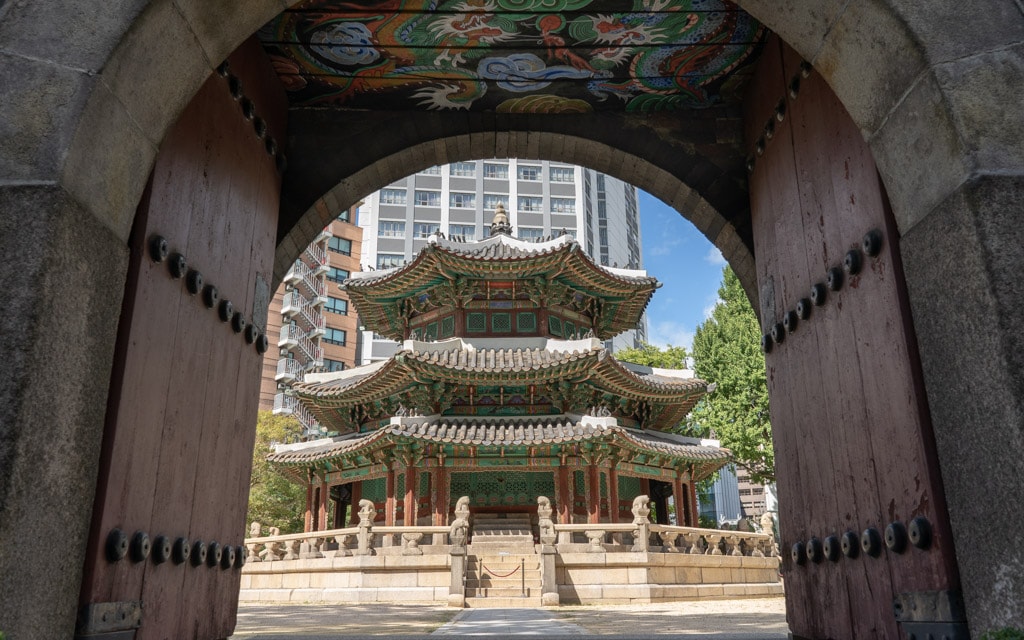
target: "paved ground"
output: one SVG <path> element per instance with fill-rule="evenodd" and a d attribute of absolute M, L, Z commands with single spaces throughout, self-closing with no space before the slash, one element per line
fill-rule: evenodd
<path fill-rule="evenodd" d="M 405 640 L 435 636 L 492 636 L 523 635 L 552 636 L 572 635 L 577 639 L 618 637 L 669 639 L 698 638 L 702 640 L 785 640 L 788 634 L 783 597 L 774 598 L 665 603 L 644 605 L 572 606 L 555 609 L 457 609 L 428 605 L 355 604 L 347 605 L 241 605 L 234 640 L 325 640 L 400 636 Z"/>

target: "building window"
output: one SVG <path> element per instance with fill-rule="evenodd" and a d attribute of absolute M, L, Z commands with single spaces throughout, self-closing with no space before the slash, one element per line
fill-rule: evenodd
<path fill-rule="evenodd" d="M 498 179 L 508 179 L 508 166 L 505 164 L 500 164 L 484 163 L 483 174 L 485 178 Z"/>
<path fill-rule="evenodd" d="M 342 371 L 346 369 L 346 365 L 344 362 L 325 358 L 323 362 L 324 362 L 324 369 L 329 372 Z"/>
<path fill-rule="evenodd" d="M 544 236 L 544 232 L 543 228 L 539 228 L 519 227 L 518 232 L 518 238 L 525 240 L 537 240 Z"/>
<path fill-rule="evenodd" d="M 441 193 L 436 191 L 429 191 L 415 190 L 415 206 L 437 207 L 441 207 Z"/>
<path fill-rule="evenodd" d="M 537 181 L 541 180 L 541 175 L 542 169 L 540 166 L 528 165 L 519 165 L 517 168 L 517 176 L 519 180 L 530 181 Z"/>
<path fill-rule="evenodd" d="M 509 204 L 508 195 L 494 194 L 484 194 L 483 199 L 483 208 L 485 212 L 493 212 L 500 203 L 507 211 Z"/>
<path fill-rule="evenodd" d="M 451 224 L 449 228 L 451 237 L 458 237 L 465 238 L 466 241 L 471 241 L 475 240 L 475 232 L 476 230 L 475 225 L 461 225 Z"/>
<path fill-rule="evenodd" d="M 414 224 L 414 238 L 423 239 L 429 238 L 430 236 L 438 231 L 440 227 L 439 223 L 422 223 L 418 222 Z"/>
<path fill-rule="evenodd" d="M 404 262 L 404 256 L 400 254 L 394 254 L 378 253 L 377 258 L 377 269 L 383 269 L 395 267 L 402 265 Z"/>
<path fill-rule="evenodd" d="M 323 340 L 328 343 L 334 345 L 345 346 L 347 335 L 345 330 L 331 328 L 327 328 Z"/>
<path fill-rule="evenodd" d="M 333 282 L 340 283 L 349 278 L 350 274 L 348 270 L 341 269 L 334 267 L 330 267 L 326 278 Z"/>
<path fill-rule="evenodd" d="M 452 192 L 450 195 L 450 208 L 464 208 L 471 209 L 475 208 L 475 194 L 473 193 Z"/>
<path fill-rule="evenodd" d="M 325 310 L 329 312 L 343 315 L 347 315 L 348 309 L 348 301 L 341 299 L 328 296 L 328 300 L 325 306 Z"/>
<path fill-rule="evenodd" d="M 450 176 L 471 177 L 475 175 L 476 166 L 476 162 L 458 162 L 450 164 Z"/>
<path fill-rule="evenodd" d="M 434 166 L 423 170 L 418 173 L 426 175 L 441 175 L 441 168 L 438 166 Z"/>
<path fill-rule="evenodd" d="M 379 220 L 378 227 L 378 236 L 388 238 L 404 238 L 405 234 L 405 221 Z"/>
<path fill-rule="evenodd" d="M 380 204 L 405 205 L 407 201 L 407 193 L 405 189 L 401 189 L 387 188 L 380 191 Z"/>
<path fill-rule="evenodd" d="M 549 170 L 550 180 L 552 182 L 570 183 L 574 181 L 574 174 L 575 176 L 574 168 L 568 167 L 556 167 L 552 166 Z"/>
<path fill-rule="evenodd" d="M 551 200 L 551 211 L 557 213 L 575 213 L 575 198 L 552 198 Z"/>
<path fill-rule="evenodd" d="M 334 236 L 328 239 L 328 248 L 332 251 L 348 256 L 351 256 L 352 244 L 351 240 L 341 238 L 337 236 Z"/>
<path fill-rule="evenodd" d="M 536 196 L 518 196 L 518 210 L 521 212 L 543 212 L 543 198 Z"/>

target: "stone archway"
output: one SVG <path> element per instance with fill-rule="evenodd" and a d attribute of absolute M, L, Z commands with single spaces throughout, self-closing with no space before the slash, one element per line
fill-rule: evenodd
<path fill-rule="evenodd" d="M 268 1 L 225 15 L 201 3 L 154 2 L 143 8 L 105 9 L 101 16 L 77 2 L 58 7 L 6 5 L 0 43 L 8 86 L 0 128 L 6 132 L 2 163 L 4 275 L 10 289 L 3 333 L 11 374 L 2 387 L 4 436 L 3 539 L 16 540 L 32 558 L 31 572 L 12 568 L 25 560 L 3 555 L 4 573 L 27 577 L 4 582 L 2 596 L 34 625 L 51 618 L 66 626 L 73 609 L 77 568 L 91 495 L 122 285 L 127 270 L 126 240 L 152 161 L 166 131 L 216 64 L 286 3 Z M 1011 1 L 923 10 L 885 2 L 820 6 L 817 2 L 772 3 L 747 0 L 739 3 L 794 46 L 826 79 L 869 141 L 902 234 L 902 251 L 928 397 L 970 613 L 976 625 L 1006 624 L 1019 614 L 1019 594 L 1008 580 L 1024 563 L 1018 548 L 991 551 L 990 539 L 1012 540 L 1020 521 L 1000 498 L 1019 490 L 1019 480 L 1001 470 L 1017 465 L 1024 447 L 1015 425 L 1022 424 L 1021 293 L 1014 277 L 1023 262 L 1012 209 L 1022 193 L 1024 118 L 1016 101 L 1022 81 L 1020 8 Z M 71 553 L 59 558 L 37 551 L 55 539 L 70 540 Z M 31 575 L 63 575 L 65 580 L 51 588 Z"/>

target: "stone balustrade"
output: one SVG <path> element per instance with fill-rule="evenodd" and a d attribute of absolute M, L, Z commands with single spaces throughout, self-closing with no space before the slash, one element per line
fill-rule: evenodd
<path fill-rule="evenodd" d="M 596 553 L 618 551 L 625 533 L 633 539 L 629 550 L 635 552 L 660 551 L 670 553 L 764 557 L 778 555 L 773 535 L 759 533 L 686 527 L 639 522 L 641 523 L 558 524 L 553 526 L 558 533 L 581 534 L 586 537 L 587 545 L 586 551 Z"/>
<path fill-rule="evenodd" d="M 247 562 L 269 562 L 290 560 L 375 555 L 378 548 L 401 547 L 400 555 L 422 555 L 424 540 L 429 540 L 428 544 L 435 547 L 447 545 L 448 527 L 440 526 L 375 526 L 368 522 L 358 526 L 321 531 L 247 538 L 245 542 L 247 553 Z"/>

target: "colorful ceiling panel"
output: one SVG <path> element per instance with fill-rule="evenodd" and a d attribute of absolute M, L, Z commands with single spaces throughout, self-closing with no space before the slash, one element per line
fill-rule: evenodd
<path fill-rule="evenodd" d="M 374 2 L 305 1 L 293 6 L 258 33 L 294 105 L 360 109 L 468 110 L 519 113 L 574 113 L 604 110 L 643 112 L 699 108 L 736 101 L 767 31 L 755 19 L 725 0 L 423 0 L 381 0 Z"/>

